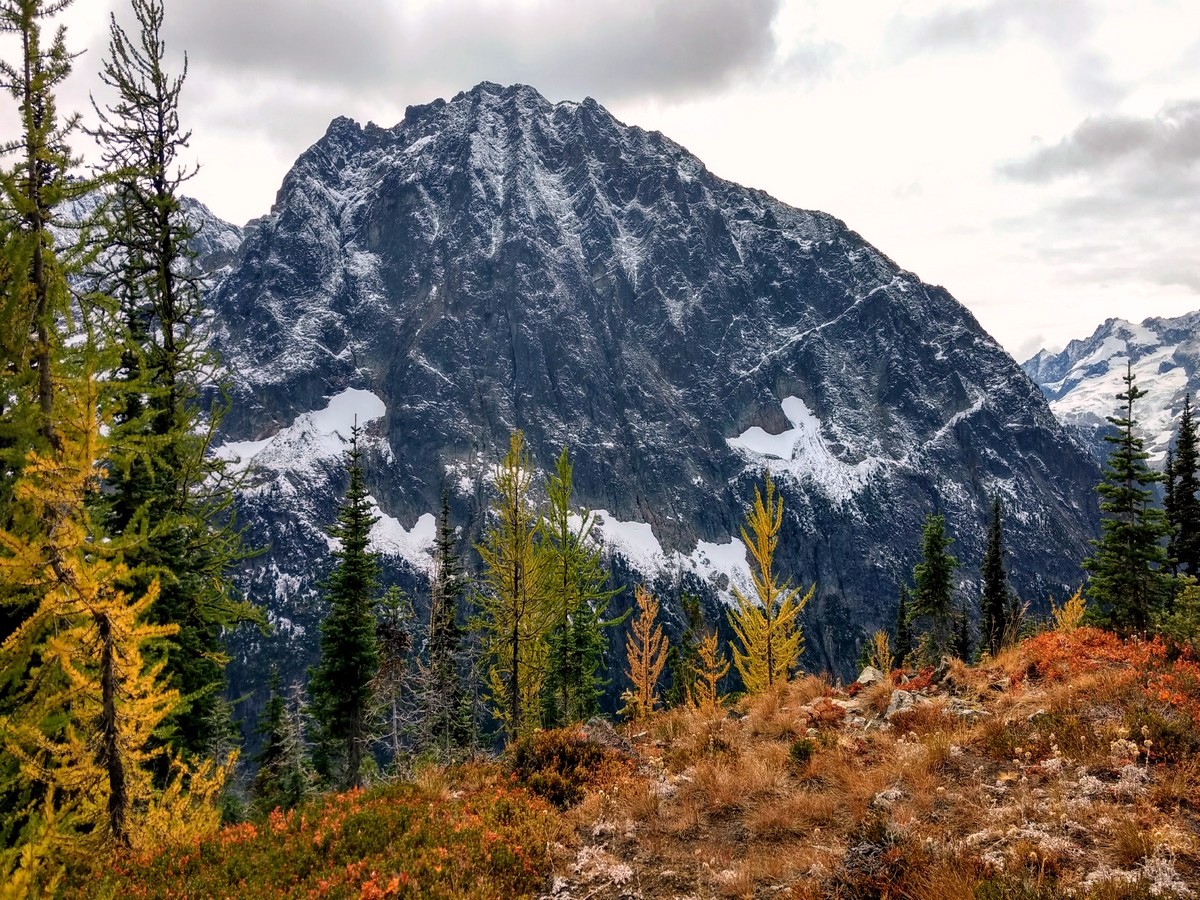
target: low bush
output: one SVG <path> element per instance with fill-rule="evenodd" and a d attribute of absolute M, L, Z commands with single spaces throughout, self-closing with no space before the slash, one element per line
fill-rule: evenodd
<path fill-rule="evenodd" d="M 615 754 L 599 744 L 591 741 L 578 730 L 569 728 L 534 733 L 515 742 L 508 752 L 508 766 L 521 785 L 561 809 L 566 809 L 582 799 L 585 787 L 612 770 L 619 762 Z"/>

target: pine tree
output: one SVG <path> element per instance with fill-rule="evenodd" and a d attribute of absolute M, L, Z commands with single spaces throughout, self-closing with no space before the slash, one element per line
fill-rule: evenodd
<path fill-rule="evenodd" d="M 904 582 L 900 580 L 899 587 L 895 631 L 895 655 L 896 665 L 902 667 L 905 663 L 906 658 L 911 654 L 914 648 L 910 619 L 909 620 L 908 588 Z"/>
<path fill-rule="evenodd" d="M 1173 533 L 1172 557 L 1177 560 L 1178 568 L 1184 573 L 1194 577 L 1200 574 L 1200 479 L 1196 429 L 1189 393 L 1185 398 L 1175 441 L 1173 464 L 1168 471 L 1166 511 Z"/>
<path fill-rule="evenodd" d="M 394 771 L 399 771 L 405 752 L 423 743 L 428 696 L 424 692 L 424 679 L 427 674 L 420 665 L 413 651 L 416 644 L 415 625 L 416 617 L 411 601 L 399 587 L 392 586 L 385 593 L 376 610 L 376 628 L 378 655 L 378 667 L 371 686 L 373 711 L 369 717 L 375 725 L 371 737 L 382 736 L 388 749 Z"/>
<path fill-rule="evenodd" d="M 443 490 L 434 548 L 426 656 L 421 672 L 424 712 L 425 742 L 437 750 L 444 761 L 449 761 L 455 749 L 462 746 L 467 740 L 467 724 L 463 721 L 464 707 L 464 692 L 460 672 L 463 634 L 458 618 L 458 606 L 465 587 L 465 579 L 456 546 L 456 537 L 450 519 L 448 491 Z"/>
<path fill-rule="evenodd" d="M 700 653 L 701 644 L 704 640 L 705 631 L 700 596 L 684 590 L 680 595 L 680 603 L 684 616 L 684 627 L 678 642 L 669 646 L 666 664 L 671 683 L 665 694 L 666 705 L 673 708 L 692 702 L 697 684 L 697 674 L 701 666 Z"/>
<path fill-rule="evenodd" d="M 1100 540 L 1092 542 L 1097 551 L 1084 564 L 1089 573 L 1088 592 L 1107 622 L 1120 630 L 1144 632 L 1158 615 L 1168 590 L 1168 559 L 1163 542 L 1169 530 L 1163 512 L 1151 505 L 1152 493 L 1150 486 L 1162 478 L 1148 468 L 1145 461 L 1149 456 L 1136 432 L 1135 403 L 1146 393 L 1137 387 L 1131 363 L 1124 378 L 1126 389 L 1116 397 L 1124 403 L 1118 415 L 1107 419 L 1117 430 L 1117 434 L 1104 437 L 1112 447 L 1103 480 L 1097 489 L 1101 496 L 1102 532 Z M 1182 463 L 1177 453 L 1176 466 Z"/>
<path fill-rule="evenodd" d="M 974 646 L 970 621 L 970 612 L 965 599 L 960 604 L 954 618 L 954 651 L 956 658 L 969 663 Z"/>
<path fill-rule="evenodd" d="M 621 695 L 626 704 L 621 712 L 628 718 L 636 720 L 644 718 L 654 711 L 659 699 L 657 685 L 666 660 L 668 641 L 658 620 L 659 601 L 642 586 L 638 585 L 635 590 L 635 600 L 638 611 L 626 640 L 627 664 L 627 674 L 632 686 Z"/>
<path fill-rule="evenodd" d="M 914 569 L 915 590 L 913 595 L 910 617 L 926 617 L 931 621 L 927 639 L 927 652 L 934 662 L 951 649 L 951 629 L 954 612 L 952 599 L 954 574 L 958 561 L 947 551 L 953 540 L 947 535 L 943 515 L 930 513 L 922 533 L 921 560 Z"/>
<path fill-rule="evenodd" d="M 261 614 L 238 596 L 231 577 L 233 566 L 248 556 L 232 518 L 233 491 L 223 459 L 208 452 L 224 408 L 203 406 L 202 394 L 221 367 L 201 330 L 203 281 L 189 243 L 196 236 L 182 208 L 180 190 L 196 172 L 178 162 L 191 136 L 180 128 L 179 107 L 186 71 L 174 76 L 164 68 L 163 0 L 131 0 L 139 31 L 133 38 L 110 16 L 110 46 L 100 79 L 116 97 L 108 107 L 92 101 L 100 123 L 91 133 L 102 149 L 103 164 L 113 185 L 103 236 L 99 282 L 118 304 L 122 347 L 119 365 L 110 381 L 120 392 L 106 489 L 107 527 L 111 533 L 140 532 L 145 536 L 129 559 L 136 573 L 129 588 L 137 590 L 154 577 L 161 581 L 161 596 L 153 611 L 157 621 L 179 626 L 166 654 L 168 675 L 184 699 L 172 725 L 173 746 L 197 753 L 214 737 L 206 729 L 226 727 L 217 717 L 224 680 L 224 632 L 241 621 L 261 621 Z"/>
<path fill-rule="evenodd" d="M 604 683 L 599 674 L 607 644 L 603 628 L 615 623 L 604 621 L 604 614 L 614 591 L 604 589 L 607 578 L 598 548 L 586 545 L 595 520 L 589 510 L 576 510 L 572 508 L 573 472 L 568 451 L 564 447 L 556 463 L 556 472 L 547 478 L 547 508 L 540 524 L 543 551 L 546 555 L 547 584 L 555 620 L 548 638 L 549 652 L 547 673 L 543 689 L 543 726 L 555 727 L 576 721 L 584 721 L 597 713 Z M 578 518 L 578 528 L 572 524 Z"/>
<path fill-rule="evenodd" d="M 1178 573 L 1178 535 L 1179 535 L 1176 485 L 1177 481 L 1174 446 L 1169 446 L 1167 451 L 1164 468 L 1164 499 L 1163 508 L 1169 528 L 1167 539 L 1167 553 L 1173 576 Z"/>
<path fill-rule="evenodd" d="M 298 684 L 293 686 L 290 699 L 282 694 L 278 672 L 273 667 L 270 682 L 270 695 L 260 731 L 264 738 L 264 748 L 257 758 L 259 768 L 251 788 L 251 794 L 259 813 L 266 814 L 277 808 L 286 810 L 298 807 L 311 792 L 312 776 L 308 761 L 303 731 L 304 702 Z"/>
<path fill-rule="evenodd" d="M 756 600 L 748 600 L 736 586 L 731 588 L 738 605 L 728 616 L 737 644 L 733 649 L 733 659 L 747 691 L 752 694 L 762 693 L 787 681 L 803 650 L 803 633 L 797 619 L 815 591 L 815 585 L 801 598 L 799 588 L 790 588 L 790 582 L 779 583 L 773 570 L 773 561 L 782 522 L 783 500 L 778 494 L 769 472 L 765 473 L 765 494 L 756 487 L 754 503 L 747 513 L 747 525 L 740 532 L 754 562 L 753 580 Z"/>
<path fill-rule="evenodd" d="M 981 615 L 981 639 L 986 645 L 987 652 L 994 656 L 1000 651 L 1008 626 L 1008 616 L 1011 604 L 1003 558 L 1004 554 L 1000 500 L 998 496 L 993 496 L 992 517 L 987 539 L 987 544 L 982 565 L 983 591 L 980 605 Z"/>
<path fill-rule="evenodd" d="M 330 610 L 320 626 L 320 663 L 310 672 L 313 713 L 320 730 L 318 772 L 343 789 L 361 786 L 364 755 L 371 736 L 372 687 L 379 664 L 375 611 L 378 588 L 379 567 L 376 555 L 369 550 L 369 532 L 377 518 L 371 509 L 359 445 L 359 429 L 355 425 L 347 455 L 349 487 L 331 534 L 340 541 L 335 567 L 323 586 Z"/>
<path fill-rule="evenodd" d="M 487 682 L 496 715 L 509 742 L 538 725 L 542 683 L 547 664 L 547 635 L 554 622 L 555 610 L 548 591 L 547 556 L 540 552 L 536 539 L 538 516 L 531 499 L 532 464 L 520 430 L 511 435 L 509 451 L 495 473 L 496 500 L 493 509 L 494 519 L 477 548 L 484 565 L 478 597 L 484 641 L 484 652 L 489 661 Z"/>

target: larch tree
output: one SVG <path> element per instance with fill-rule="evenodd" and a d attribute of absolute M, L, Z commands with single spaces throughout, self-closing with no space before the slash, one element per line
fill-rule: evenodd
<path fill-rule="evenodd" d="M 765 493 L 756 486 L 754 503 L 747 512 L 747 524 L 740 531 L 753 562 L 752 575 L 756 597 L 749 599 L 735 586 L 731 588 L 738 606 L 728 614 L 736 642 L 733 648 L 733 660 L 748 693 L 759 694 L 787 682 L 803 650 L 803 634 L 798 617 L 815 592 L 815 584 L 803 595 L 787 581 L 780 583 L 773 568 L 774 556 L 778 546 L 783 513 L 783 498 L 778 494 L 768 471 L 765 475 Z"/>
<path fill-rule="evenodd" d="M 178 626 L 166 653 L 168 677 L 184 698 L 170 728 L 173 746 L 201 754 L 223 724 L 218 715 L 224 682 L 224 632 L 241 621 L 261 621 L 261 614 L 238 595 L 231 569 L 248 555 L 233 521 L 233 486 L 223 459 L 208 452 L 224 407 L 204 401 L 205 393 L 220 393 L 220 364 L 204 335 L 203 277 L 190 244 L 195 234 L 182 205 L 182 186 L 197 172 L 180 161 L 191 139 L 179 120 L 180 100 L 187 70 L 186 56 L 180 74 L 168 72 L 163 34 L 164 0 L 131 0 L 138 31 L 131 36 L 110 16 L 108 53 L 99 76 L 112 98 L 105 106 L 93 99 L 98 124 L 90 133 L 101 147 L 103 168 L 112 188 L 105 210 L 96 281 L 116 301 L 121 357 L 109 380 L 119 394 L 105 495 L 106 525 L 112 533 L 139 532 L 145 536 L 129 561 L 135 573 L 129 588 L 139 590 L 151 579 L 159 580 L 162 594 L 152 613 L 159 622 Z"/>
<path fill-rule="evenodd" d="M 659 602 L 644 586 L 638 585 L 635 590 L 635 601 L 638 614 L 633 620 L 626 642 L 627 672 L 631 685 L 622 696 L 626 703 L 621 713 L 630 719 L 639 720 L 653 712 L 659 701 L 658 682 L 665 664 L 669 642 L 658 619 Z"/>
<path fill-rule="evenodd" d="M 1011 601 L 1004 564 L 1004 553 L 1002 529 L 1001 504 L 998 496 L 993 496 L 992 514 L 983 561 L 981 566 L 983 587 L 980 605 L 981 617 L 981 639 L 986 645 L 987 652 L 994 656 L 1001 650 L 1008 627 L 1008 618 L 1011 607 Z"/>
<path fill-rule="evenodd" d="M 928 620 L 929 627 L 924 640 L 926 654 L 934 663 L 952 649 L 951 635 L 955 609 L 953 605 L 954 574 L 958 564 L 956 558 L 948 552 L 953 540 L 947 533 L 944 516 L 932 512 L 927 518 L 922 534 L 921 549 L 921 560 L 914 569 L 914 590 L 910 618 L 922 617 Z"/>
<path fill-rule="evenodd" d="M 605 609 L 615 592 L 605 588 L 607 577 L 598 548 L 587 543 L 595 519 L 589 510 L 572 507 L 573 469 L 567 449 L 563 448 L 553 473 L 547 478 L 547 507 L 539 527 L 554 621 L 548 637 L 549 654 L 546 678 L 543 687 L 543 727 L 556 727 L 575 721 L 584 721 L 599 712 L 599 703 L 604 683 L 599 675 L 607 645 L 604 628 L 616 623 L 604 620 Z"/>
<path fill-rule="evenodd" d="M 347 455 L 349 486 L 331 533 L 341 544 L 334 554 L 337 563 L 322 586 L 330 609 L 320 625 L 320 662 L 311 672 L 310 689 L 313 715 L 319 727 L 318 772 L 341 789 L 360 787 L 362 783 L 362 764 L 372 735 L 371 722 L 373 688 L 380 661 L 375 610 L 379 587 L 379 565 L 375 554 L 369 548 L 371 526 L 378 520 L 371 508 L 359 444 L 360 429 L 354 426 Z"/>
<path fill-rule="evenodd" d="M 477 599 L 483 631 L 483 649 L 488 662 L 487 682 L 496 717 L 509 741 L 538 726 L 542 685 L 547 665 L 547 636 L 554 623 L 555 610 L 549 593 L 547 555 L 540 551 L 537 539 L 539 517 L 531 496 L 532 462 L 519 429 L 511 435 L 508 452 L 495 471 L 492 520 L 477 548 L 483 563 Z"/>
<path fill-rule="evenodd" d="M 1153 506 L 1152 486 L 1162 478 L 1145 464 L 1149 455 L 1143 448 L 1143 441 L 1136 431 L 1135 403 L 1146 394 L 1136 384 L 1136 377 L 1128 363 L 1124 391 L 1116 396 L 1123 404 L 1117 415 L 1107 417 L 1118 433 L 1104 436 L 1111 448 L 1103 480 L 1097 488 L 1101 498 L 1101 538 L 1093 543 L 1096 552 L 1083 564 L 1089 573 L 1087 592 L 1109 624 L 1123 631 L 1144 632 L 1155 621 L 1169 592 L 1168 556 L 1163 544 L 1169 530 L 1163 511 Z M 1176 467 L 1180 464 L 1177 448 Z"/>
<path fill-rule="evenodd" d="M 693 678 L 690 698 L 692 705 L 703 710 L 710 710 L 716 707 L 721 697 L 720 682 L 728 673 L 731 663 L 720 651 L 718 634 L 714 628 L 699 640 L 693 670 Z"/>

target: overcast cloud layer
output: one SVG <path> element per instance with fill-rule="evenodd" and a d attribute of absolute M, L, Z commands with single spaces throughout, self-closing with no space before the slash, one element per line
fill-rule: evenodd
<path fill-rule="evenodd" d="M 191 191 L 225 217 L 239 222 L 266 212 L 288 167 L 337 114 L 392 125 L 409 105 L 452 95 L 482 80 L 529 83 L 553 100 L 593 96 L 626 122 L 660 130 L 694 151 L 717 174 L 767 191 L 794 205 L 832 211 L 908 269 L 951 289 L 1017 357 L 1088 334 L 1103 318 L 1178 314 L 1200 305 L 1200 9 L 1193 0 L 981 0 L 630 0 L 169 0 L 167 42 L 177 61 L 185 49 L 190 59 L 184 114 L 194 133 L 192 149 L 203 168 Z M 124 0 L 78 0 L 66 17 L 71 47 L 86 49 L 61 105 L 85 110 L 105 46 L 108 11 L 125 16 Z M 12 112 L 0 119 L 0 137 L 13 134 Z"/>

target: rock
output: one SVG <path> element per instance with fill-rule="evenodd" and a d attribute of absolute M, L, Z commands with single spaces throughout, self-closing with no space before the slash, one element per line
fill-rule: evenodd
<path fill-rule="evenodd" d="M 583 727 L 583 732 L 589 741 L 622 753 L 630 753 L 632 749 L 630 743 L 616 732 L 609 721 L 601 717 L 597 716 L 590 719 Z"/>
<path fill-rule="evenodd" d="M 929 699 L 921 695 L 902 690 L 896 690 L 893 694 L 888 707 L 884 714 L 884 719 L 889 722 L 896 714 L 930 703 Z"/>
<path fill-rule="evenodd" d="M 965 721 L 974 721 L 984 717 L 991 716 L 989 712 L 981 707 L 967 702 L 958 698 L 952 698 L 949 704 L 948 709 L 951 714 L 956 716 Z"/>
<path fill-rule="evenodd" d="M 870 804 L 873 808 L 885 810 L 891 809 L 894 804 L 903 798 L 903 792 L 897 787 L 892 787 L 884 791 L 877 793 L 872 799 Z"/>
<path fill-rule="evenodd" d="M 887 678 L 882 671 L 872 666 L 866 666 L 855 681 L 860 685 L 864 687 L 884 682 Z"/>

